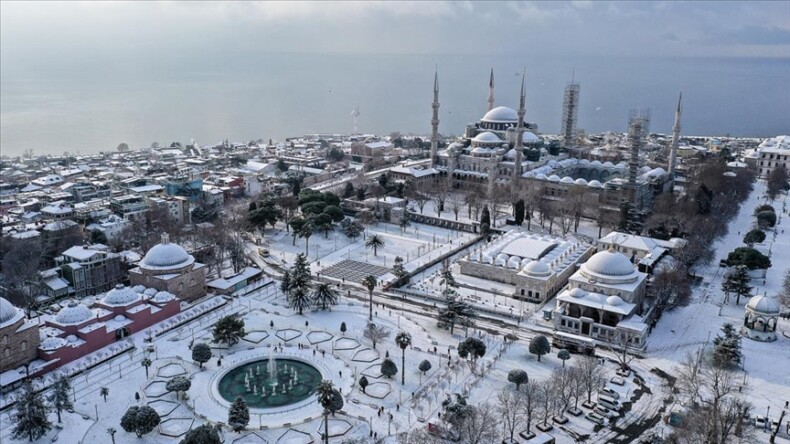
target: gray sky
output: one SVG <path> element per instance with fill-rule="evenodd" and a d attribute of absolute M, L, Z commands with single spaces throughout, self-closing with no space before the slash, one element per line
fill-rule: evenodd
<path fill-rule="evenodd" d="M 753 2 L 588 2 L 424 2 L 327 2 L 267 3 L 149 2 L 121 3 L 78 1 L 64 3 L 3 1 L 0 5 L 0 42 L 3 70 L 21 68 L 6 65 L 34 63 L 37 57 L 72 64 L 85 57 L 113 60 L 130 60 L 137 65 L 183 54 L 203 53 L 208 57 L 229 53 L 297 52 L 427 54 L 473 54 L 483 51 L 497 54 L 552 55 L 746 56 L 790 57 L 790 1 Z"/>

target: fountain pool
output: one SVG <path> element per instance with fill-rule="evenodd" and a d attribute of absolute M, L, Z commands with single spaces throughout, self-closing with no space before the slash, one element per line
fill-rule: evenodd
<path fill-rule="evenodd" d="M 299 402 L 313 395 L 322 378 L 320 372 L 313 366 L 300 360 L 275 358 L 270 357 L 245 363 L 228 371 L 220 380 L 217 388 L 221 396 L 228 402 L 233 402 L 239 395 L 243 398 L 250 408 L 275 408 Z"/>

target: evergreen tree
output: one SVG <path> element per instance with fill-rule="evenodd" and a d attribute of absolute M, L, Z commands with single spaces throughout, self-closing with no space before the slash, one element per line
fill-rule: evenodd
<path fill-rule="evenodd" d="M 465 301 L 459 298 L 453 291 L 445 294 L 445 306 L 438 309 L 437 324 L 439 328 L 449 328 L 451 334 L 453 334 L 455 325 L 467 326 L 472 325 L 471 320 L 473 314 L 471 306 Z"/>
<path fill-rule="evenodd" d="M 743 265 L 739 265 L 726 275 L 724 282 L 722 284 L 722 289 L 726 295 L 725 303 L 728 298 L 730 293 L 735 293 L 737 296 L 736 305 L 740 305 L 740 297 L 743 295 L 747 295 L 751 292 L 752 288 L 749 284 L 750 280 L 747 267 Z"/>
<path fill-rule="evenodd" d="M 246 335 L 244 320 L 234 315 L 228 315 L 218 320 L 212 331 L 214 341 L 218 343 L 224 343 L 229 347 L 235 345 L 242 338 Z"/>
<path fill-rule="evenodd" d="M 361 389 L 362 389 L 363 393 L 365 393 L 365 390 L 369 383 L 368 379 L 363 375 L 359 380 L 359 384 Z"/>
<path fill-rule="evenodd" d="M 332 397 L 331 401 L 329 405 L 329 409 L 330 413 L 334 416 L 334 414 L 342 409 L 344 405 L 344 401 L 341 393 L 337 390 L 332 390 Z"/>
<path fill-rule="evenodd" d="M 166 385 L 166 389 L 170 391 L 175 391 L 177 395 L 177 399 L 180 399 L 180 394 L 187 391 L 191 386 L 191 382 L 188 378 L 181 376 L 175 376 L 168 381 Z"/>
<path fill-rule="evenodd" d="M 432 364 L 426 359 L 421 362 L 418 367 L 421 373 L 420 374 L 420 383 L 421 385 L 421 380 L 423 375 L 432 368 Z"/>
<path fill-rule="evenodd" d="M 514 205 L 514 217 L 516 226 L 521 226 L 524 220 L 526 211 L 525 210 L 525 203 L 523 199 L 519 199 Z"/>
<path fill-rule="evenodd" d="M 381 364 L 380 370 L 382 375 L 389 379 L 393 377 L 398 371 L 397 365 L 389 358 L 385 358 Z"/>
<path fill-rule="evenodd" d="M 441 273 L 441 277 L 440 284 L 444 286 L 444 292 L 446 293 L 453 289 L 458 288 L 458 285 L 454 277 L 450 268 L 448 267 L 444 267 Z"/>
<path fill-rule="evenodd" d="M 480 220 L 481 234 L 486 234 L 489 232 L 491 225 L 491 219 L 489 210 L 488 205 L 484 205 L 481 214 Z"/>
<path fill-rule="evenodd" d="M 179 444 L 221 444 L 222 442 L 217 429 L 209 424 L 204 424 L 188 431 L 185 436 L 180 442 Z"/>
<path fill-rule="evenodd" d="M 346 330 L 347 332 L 347 327 L 345 322 L 341 322 L 340 330 L 342 335 L 345 336 Z"/>
<path fill-rule="evenodd" d="M 546 354 L 550 352 L 551 348 L 550 344 L 547 338 L 543 334 L 535 337 L 530 341 L 529 348 L 529 352 L 538 356 L 538 361 L 541 362 L 541 356 Z"/>
<path fill-rule="evenodd" d="M 250 419 L 249 409 L 247 404 L 241 396 L 238 396 L 229 409 L 228 424 L 235 432 L 239 432 L 245 428 L 248 424 Z"/>
<path fill-rule="evenodd" d="M 286 270 L 283 275 L 280 286 L 280 290 L 281 290 L 283 294 L 287 295 L 290 292 L 291 284 L 290 274 L 288 270 Z"/>
<path fill-rule="evenodd" d="M 725 323 L 722 327 L 722 334 L 718 335 L 714 340 L 713 359 L 714 364 L 720 367 L 728 367 L 738 365 L 741 361 L 741 337 L 734 327 L 731 323 Z"/>
<path fill-rule="evenodd" d="M 527 372 L 523 370 L 517 369 L 509 371 L 507 378 L 509 382 L 516 384 L 516 389 L 519 390 L 521 385 L 529 382 L 529 378 Z"/>
<path fill-rule="evenodd" d="M 477 359 L 485 355 L 487 347 L 480 339 L 473 337 L 469 337 L 460 343 L 458 347 L 458 354 L 461 358 L 470 360 L 473 369 L 476 365 Z"/>
<path fill-rule="evenodd" d="M 328 305 L 336 305 L 338 301 L 338 293 L 330 283 L 322 283 L 317 284 L 312 295 L 312 303 L 316 305 L 320 305 L 325 311 Z"/>
<path fill-rule="evenodd" d="M 344 187 L 343 198 L 349 198 L 354 195 L 354 188 L 353 184 L 349 181 L 348 183 L 347 181 Z"/>
<path fill-rule="evenodd" d="M 139 438 L 155 429 L 160 424 L 160 417 L 156 411 L 151 407 L 147 405 L 141 406 L 133 406 L 128 409 L 121 419 L 120 423 L 122 427 L 126 432 L 135 433 Z"/>
<path fill-rule="evenodd" d="M 69 395 L 70 395 L 71 387 L 69 379 L 65 376 L 61 376 L 55 383 L 52 390 L 52 394 L 49 396 L 49 400 L 57 413 L 58 423 L 61 423 L 61 412 L 64 410 L 73 409 L 74 407 Z"/>
<path fill-rule="evenodd" d="M 212 356 L 212 352 L 210 346 L 205 343 L 198 343 L 193 346 L 192 351 L 192 359 L 199 363 L 201 369 L 202 369 L 202 365 L 210 360 Z"/>
<path fill-rule="evenodd" d="M 21 395 L 17 400 L 15 404 L 15 411 L 13 415 L 14 427 L 12 431 L 12 438 L 17 439 L 28 438 L 31 442 L 44 436 L 53 427 L 47 416 L 49 409 L 41 395 L 35 391 L 30 383 L 26 382 L 23 386 Z"/>
<path fill-rule="evenodd" d="M 570 352 L 566 349 L 560 349 L 558 353 L 558 357 L 563 363 L 563 368 L 565 368 L 565 361 L 566 361 L 571 358 Z"/>

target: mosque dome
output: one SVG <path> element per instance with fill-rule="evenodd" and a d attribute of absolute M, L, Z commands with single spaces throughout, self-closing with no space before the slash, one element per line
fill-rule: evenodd
<path fill-rule="evenodd" d="M 482 143 L 502 143 L 502 140 L 497 135 L 490 131 L 486 131 L 478 134 L 472 140 L 473 142 Z"/>
<path fill-rule="evenodd" d="M 536 178 L 540 180 L 547 180 L 547 178 L 546 174 L 540 173 L 536 175 Z"/>
<path fill-rule="evenodd" d="M 516 153 L 515 149 L 510 149 L 505 155 L 506 158 L 513 159 L 516 157 Z"/>
<path fill-rule="evenodd" d="M 516 111 L 508 107 L 500 106 L 492 109 L 485 114 L 481 120 L 487 122 L 516 122 L 518 118 Z"/>
<path fill-rule="evenodd" d="M 590 164 L 590 165 L 595 166 L 600 166 L 603 164 L 598 160 L 593 160 Z"/>
<path fill-rule="evenodd" d="M 603 186 L 600 181 L 596 180 L 590 180 L 587 185 L 590 187 L 595 188 L 603 188 Z"/>
<path fill-rule="evenodd" d="M 554 182 L 560 182 L 561 180 L 561 178 L 557 175 L 552 175 L 548 177 L 548 180 Z"/>
<path fill-rule="evenodd" d="M 50 351 L 55 350 L 62 347 L 66 345 L 66 340 L 62 338 L 58 337 L 49 337 L 40 343 L 40 348 L 45 351 Z"/>
<path fill-rule="evenodd" d="M 748 302 L 746 307 L 752 311 L 764 314 L 778 315 L 780 312 L 780 308 L 776 301 L 766 296 L 758 295 L 751 298 Z"/>
<path fill-rule="evenodd" d="M 566 184 L 573 184 L 574 182 L 573 178 L 572 178 L 569 176 L 564 176 L 560 181 L 561 183 Z"/>
<path fill-rule="evenodd" d="M 575 298 L 582 298 L 586 296 L 587 292 L 581 288 L 575 287 L 576 288 L 572 288 L 569 292 L 569 295 Z"/>
<path fill-rule="evenodd" d="M 177 297 L 173 294 L 165 291 L 161 291 L 157 293 L 156 294 L 152 300 L 158 303 L 162 303 L 170 301 L 175 299 Z"/>
<path fill-rule="evenodd" d="M 539 142 L 540 138 L 533 133 L 529 131 L 525 131 L 522 136 L 522 139 L 523 143 L 529 144 Z"/>
<path fill-rule="evenodd" d="M 114 289 L 110 290 L 102 300 L 102 302 L 108 305 L 116 305 L 114 306 L 126 305 L 138 299 L 138 293 L 131 288 L 118 284 Z"/>
<path fill-rule="evenodd" d="M 609 296 L 606 300 L 607 304 L 614 306 L 618 306 L 623 304 L 624 302 L 622 298 L 616 295 L 611 295 L 613 296 Z"/>
<path fill-rule="evenodd" d="M 619 276 L 628 276 L 634 273 L 635 269 L 633 265 L 626 256 L 621 253 L 607 250 L 599 252 L 594 255 L 586 262 L 582 266 L 583 270 L 597 275 L 618 277 Z"/>
<path fill-rule="evenodd" d="M 59 311 L 56 317 L 56 321 L 60 324 L 78 324 L 90 320 L 93 316 L 93 312 L 88 307 L 83 304 L 72 301 Z"/>
<path fill-rule="evenodd" d="M 581 178 L 574 180 L 574 182 L 575 184 L 580 185 L 588 185 L 588 183 L 585 179 Z"/>
<path fill-rule="evenodd" d="M 613 162 L 607 161 L 603 163 L 603 167 L 609 168 L 613 168 L 616 166 L 612 163 Z"/>
<path fill-rule="evenodd" d="M 524 267 L 523 270 L 527 274 L 535 276 L 545 276 L 551 274 L 550 268 L 547 264 L 537 261 L 533 260 Z"/>
<path fill-rule="evenodd" d="M 167 235 L 163 235 L 162 243 L 156 245 L 149 250 L 143 259 L 139 263 L 140 267 L 146 269 L 159 269 L 180 268 L 188 265 L 194 262 L 194 258 L 187 253 L 185 249 L 178 245 L 168 241 Z"/>
<path fill-rule="evenodd" d="M 20 311 L 19 309 L 14 306 L 8 301 L 4 298 L 0 297 L 0 324 L 4 324 L 10 321 L 16 317 Z"/>

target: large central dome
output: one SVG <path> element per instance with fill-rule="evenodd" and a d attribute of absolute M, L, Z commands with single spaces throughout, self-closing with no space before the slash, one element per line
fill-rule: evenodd
<path fill-rule="evenodd" d="M 487 112 L 482 119 L 482 121 L 489 122 L 516 122 L 518 118 L 516 111 L 508 107 L 501 106 L 494 108 Z"/>
<path fill-rule="evenodd" d="M 155 269 L 178 268 L 186 266 L 194 262 L 193 256 L 189 255 L 185 249 L 178 245 L 165 241 L 152 247 L 141 261 L 139 265 L 143 268 Z"/>
<path fill-rule="evenodd" d="M 591 272 L 598 275 L 607 276 L 628 276 L 634 273 L 635 269 L 632 263 L 622 253 L 611 251 L 601 251 L 592 256 L 582 267 L 584 271 Z"/>
<path fill-rule="evenodd" d="M 15 307 L 9 302 L 5 298 L 0 297 L 0 324 L 4 324 L 9 321 L 16 317 L 20 310 Z"/>

